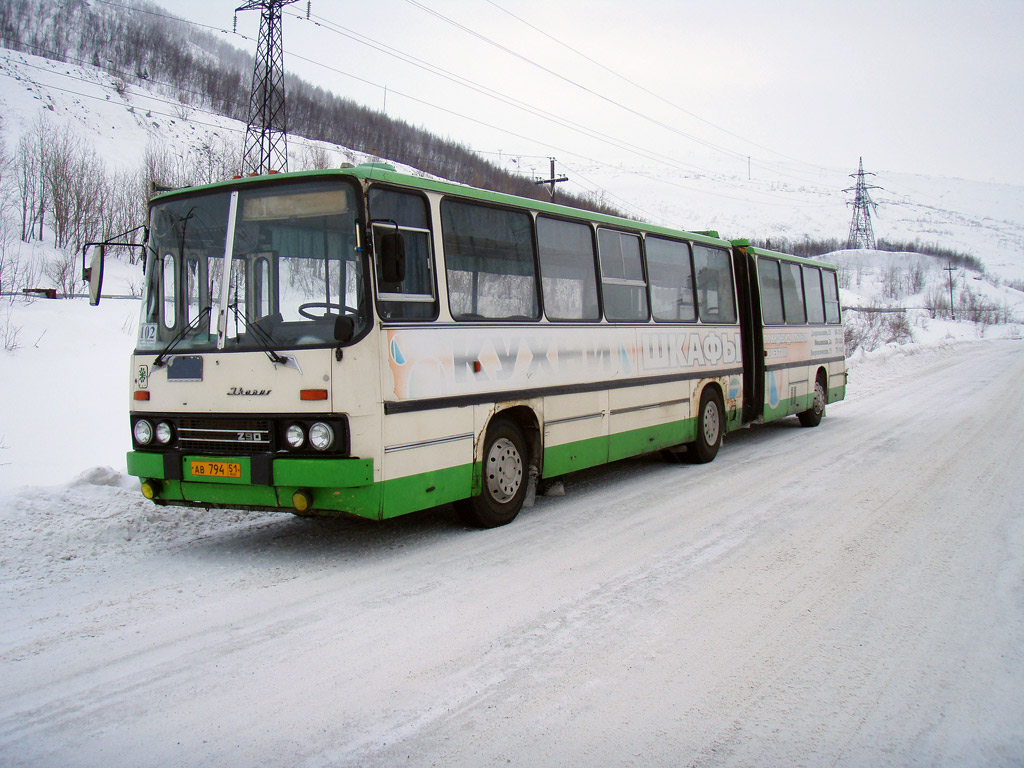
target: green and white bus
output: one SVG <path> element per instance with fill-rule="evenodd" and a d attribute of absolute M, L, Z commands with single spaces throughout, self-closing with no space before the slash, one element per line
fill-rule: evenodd
<path fill-rule="evenodd" d="M 727 431 L 796 414 L 804 425 L 817 425 L 828 404 L 845 396 L 844 342 L 835 267 L 721 239 L 400 173 L 380 162 L 349 168 L 245 178 L 157 195 L 151 202 L 141 320 L 131 370 L 129 473 L 140 478 L 143 494 L 158 504 L 279 510 L 318 515 L 351 514 L 379 520 L 454 501 L 466 521 L 486 528 L 515 519 L 534 482 L 656 450 L 698 462 L 713 460 Z M 94 302 L 98 301 L 104 248 L 98 247 L 89 273 Z"/>

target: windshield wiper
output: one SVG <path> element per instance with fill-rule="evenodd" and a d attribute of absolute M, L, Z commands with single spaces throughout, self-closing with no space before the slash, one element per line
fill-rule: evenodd
<path fill-rule="evenodd" d="M 197 329 L 199 324 L 204 318 L 210 314 L 213 305 L 206 305 L 196 316 L 190 323 L 179 331 L 163 349 L 153 361 L 153 368 L 160 368 L 165 364 L 165 360 L 179 343 L 187 336 L 190 331 Z"/>
<path fill-rule="evenodd" d="M 265 330 L 254 323 L 250 323 L 238 309 L 237 302 L 227 305 L 233 312 L 236 320 L 240 320 L 246 331 L 257 341 L 272 363 L 286 365 L 290 362 L 291 358 L 280 355 L 272 347 L 272 340 Z"/>

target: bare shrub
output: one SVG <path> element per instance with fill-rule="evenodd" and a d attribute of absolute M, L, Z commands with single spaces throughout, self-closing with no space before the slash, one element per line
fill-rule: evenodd
<path fill-rule="evenodd" d="M 897 300 L 909 295 L 920 293 L 926 286 L 927 269 L 919 262 L 909 263 L 892 263 L 885 268 L 882 274 L 882 293 L 885 298 Z"/>
<path fill-rule="evenodd" d="M 916 294 L 924 290 L 926 283 L 927 270 L 919 261 L 910 267 L 907 274 L 908 286 L 911 294 Z"/>
<path fill-rule="evenodd" d="M 847 357 L 851 356 L 859 347 L 869 352 L 886 343 L 905 343 L 911 341 L 913 337 L 910 320 L 904 308 L 900 307 L 893 307 L 886 311 L 878 311 L 848 310 L 845 319 L 844 337 Z"/>
<path fill-rule="evenodd" d="M 886 343 L 893 343 L 902 344 L 907 343 L 913 340 L 913 335 L 907 312 L 897 312 L 890 314 L 886 314 L 883 320 L 884 338 Z"/>
<path fill-rule="evenodd" d="M 951 316 L 951 307 L 948 292 L 943 288 L 936 286 L 929 290 L 924 299 L 924 307 L 929 313 L 930 317 L 934 319 L 941 318 L 947 318 Z"/>
<path fill-rule="evenodd" d="M 0 344 L 7 352 L 12 352 L 20 348 L 19 336 L 21 332 L 22 328 L 14 324 L 12 320 L 12 307 L 9 301 L 4 311 L 0 316 Z"/>
<path fill-rule="evenodd" d="M 209 183 L 228 179 L 235 175 L 241 166 L 241 148 L 239 144 L 221 139 L 190 148 L 185 154 L 176 154 L 166 145 L 150 141 L 146 148 L 141 178 L 146 189 L 159 188 L 177 188 Z"/>
<path fill-rule="evenodd" d="M 897 299 L 901 298 L 905 295 L 904 282 L 904 268 L 891 264 L 885 268 L 882 274 L 882 294 L 885 298 L 892 299 Z"/>
<path fill-rule="evenodd" d="M 74 253 L 61 252 L 49 261 L 44 268 L 44 272 L 61 294 L 65 296 L 70 296 L 74 294 L 75 288 L 79 281 L 77 260 Z"/>
<path fill-rule="evenodd" d="M 195 111 L 194 107 L 184 101 L 180 101 L 174 108 L 175 116 L 180 120 L 187 122 L 191 118 Z"/>
<path fill-rule="evenodd" d="M 971 290 L 969 286 L 965 286 L 961 291 L 957 300 L 957 312 L 960 319 L 969 321 L 982 326 L 992 325 L 999 322 L 1001 315 L 1000 308 L 977 293 Z"/>

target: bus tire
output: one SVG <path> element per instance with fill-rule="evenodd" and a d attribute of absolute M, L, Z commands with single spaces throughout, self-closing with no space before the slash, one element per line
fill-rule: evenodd
<path fill-rule="evenodd" d="M 723 405 L 717 390 L 709 386 L 704 389 L 701 396 L 697 419 L 696 439 L 688 448 L 687 455 L 691 462 L 701 464 L 711 462 L 716 456 L 723 441 L 725 422 Z"/>
<path fill-rule="evenodd" d="M 815 382 L 812 407 L 797 414 L 802 426 L 807 427 L 815 427 L 820 423 L 824 415 L 825 411 L 826 400 L 825 385 L 820 375 Z"/>
<path fill-rule="evenodd" d="M 526 440 L 521 428 L 514 422 L 506 419 L 497 419 L 488 429 L 485 440 L 480 493 L 456 503 L 456 508 L 463 522 L 473 527 L 492 528 L 508 524 L 514 520 L 522 507 L 529 485 L 529 457 Z"/>

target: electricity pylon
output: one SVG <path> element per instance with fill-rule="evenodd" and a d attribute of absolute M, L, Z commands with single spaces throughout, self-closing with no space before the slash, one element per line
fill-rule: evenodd
<path fill-rule="evenodd" d="M 242 174 L 262 174 L 287 170 L 287 128 L 285 106 L 282 30 L 282 8 L 299 0 L 249 0 L 235 11 L 261 10 L 261 21 L 253 77 L 242 164 Z"/>
<path fill-rule="evenodd" d="M 861 156 L 858 173 L 849 175 L 858 180 L 855 187 L 844 189 L 844 192 L 855 192 L 855 198 L 852 204 L 854 210 L 847 245 L 847 249 L 875 249 L 876 245 L 871 219 L 871 211 L 876 210 L 877 206 L 869 195 L 869 190 L 883 188 L 867 184 L 865 177 L 876 175 L 872 173 L 865 173 L 863 169 L 863 160 Z"/>

